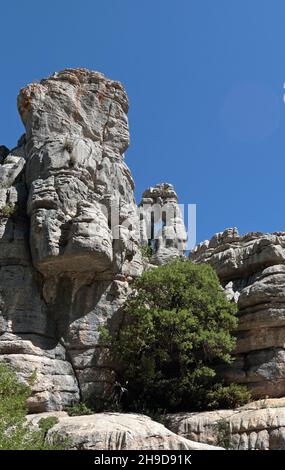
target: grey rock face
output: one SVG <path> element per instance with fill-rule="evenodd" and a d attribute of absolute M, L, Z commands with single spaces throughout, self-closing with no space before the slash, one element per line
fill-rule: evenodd
<path fill-rule="evenodd" d="M 198 263 L 205 262 L 210 263 L 217 272 L 228 297 L 237 302 L 238 308 L 239 324 L 237 332 L 237 338 L 236 359 L 232 367 L 221 370 L 222 374 L 230 381 L 247 384 L 256 398 L 268 396 L 273 397 L 280 397 L 285 396 L 285 244 L 285 233 L 281 232 L 271 234 L 251 233 L 240 237 L 236 229 L 229 229 L 221 233 L 217 234 L 209 241 L 204 242 L 195 248 L 190 255 L 191 260 Z"/>
<path fill-rule="evenodd" d="M 233 410 L 221 410 L 208 412 L 194 413 L 183 413 L 167 415 L 167 426 L 174 432 L 184 438 L 212 445 L 221 445 L 234 450 L 285 450 L 285 399 L 271 399 L 254 402 L 240 408 Z"/>
<path fill-rule="evenodd" d="M 129 282 L 142 272 L 138 215 L 133 193 L 133 181 L 122 155 L 130 143 L 127 117 L 128 101 L 122 85 L 108 79 L 101 74 L 83 69 L 69 69 L 21 89 L 18 99 L 18 108 L 27 132 L 20 140 L 17 148 L 9 152 L 1 147 L 0 188 L 0 359 L 13 364 L 25 380 L 36 370 L 36 379 L 29 405 L 31 411 L 60 410 L 65 406 L 90 395 L 101 396 L 113 382 L 112 367 L 104 361 L 104 348 L 98 344 L 100 327 L 110 319 L 115 323 L 129 289 Z"/>
<path fill-rule="evenodd" d="M 21 90 L 18 99 L 19 110 L 26 128 L 26 147 L 27 155 L 26 180 L 29 190 L 27 211 L 31 220 L 31 234 L 30 243 L 34 265 L 44 275 L 56 275 L 62 272 L 84 272 L 103 273 L 103 278 L 129 268 L 124 268 L 125 260 L 135 257 L 138 235 L 131 228 L 136 209 L 133 194 L 133 183 L 128 169 L 123 160 L 123 153 L 128 146 L 129 136 L 127 116 L 128 104 L 126 94 L 120 84 L 107 79 L 99 73 L 78 69 L 64 71 L 44 80 L 39 84 L 33 84 Z M 116 225 L 111 219 L 111 207 L 119 208 L 125 204 L 128 208 L 128 214 L 121 211 Z M 112 246 L 116 229 L 119 233 L 117 243 Z"/>
<path fill-rule="evenodd" d="M 150 259 L 150 263 L 156 265 L 162 265 L 176 258 L 183 256 L 186 248 L 187 236 L 181 210 L 178 203 L 177 195 L 172 185 L 167 183 L 163 183 L 149 188 L 144 191 L 140 204 L 141 222 L 141 240 L 143 245 L 151 247 L 152 255 Z"/>
<path fill-rule="evenodd" d="M 221 447 L 213 446 L 189 440 L 175 434 L 165 427 L 146 416 L 138 414 L 106 413 L 100 413 L 92 415 L 71 417 L 65 416 L 59 413 L 39 414 L 29 416 L 29 420 L 35 427 L 41 417 L 53 416 L 56 415 L 59 421 L 48 433 L 47 440 L 52 441 L 54 433 L 59 434 L 62 439 L 66 438 L 71 442 L 70 449 L 85 450 L 223 450 Z"/>
<path fill-rule="evenodd" d="M 176 194 L 172 185 L 165 183 L 149 188 L 144 192 L 138 213 L 133 194 L 134 186 L 130 172 L 123 159 L 129 141 L 127 96 L 121 84 L 108 79 L 101 74 L 83 69 L 67 69 L 21 90 L 18 99 L 18 106 L 26 131 L 13 150 L 0 146 L 0 360 L 10 363 L 17 368 L 21 377 L 26 380 L 36 371 L 36 377 L 29 403 L 30 411 L 37 412 L 62 409 L 82 398 L 102 399 L 114 382 L 113 365 L 109 363 L 100 340 L 100 328 L 108 322 L 115 329 L 119 321 L 121 309 L 130 290 L 131 281 L 146 267 L 142 259 L 140 245 L 150 243 L 153 249 L 150 266 L 160 265 L 184 254 L 186 234 Z M 215 268 L 228 297 L 238 303 L 239 321 L 236 359 L 232 367 L 220 371 L 230 381 L 248 384 L 256 397 L 285 396 L 285 233 L 239 235 L 236 229 L 229 229 L 198 246 L 189 256 L 195 263 L 208 262 Z"/>

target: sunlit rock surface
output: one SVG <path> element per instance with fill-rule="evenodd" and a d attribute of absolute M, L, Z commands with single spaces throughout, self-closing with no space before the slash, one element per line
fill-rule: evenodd
<path fill-rule="evenodd" d="M 183 413 L 167 415 L 166 426 L 174 432 L 184 438 L 213 445 L 220 445 L 228 449 L 237 450 L 285 450 L 285 398 L 278 399 L 266 399 L 250 403 L 242 407 L 232 410 L 222 410 L 207 412 Z"/>
<path fill-rule="evenodd" d="M 15 366 L 22 378 L 27 379 L 36 370 L 33 394 L 29 401 L 30 411 L 37 411 L 60 409 L 87 396 L 102 397 L 113 382 L 112 366 L 105 362 L 104 349 L 98 344 L 100 327 L 112 318 L 114 324 L 128 292 L 130 282 L 142 272 L 138 215 L 133 193 L 134 186 L 130 172 L 124 161 L 124 152 L 129 145 L 128 100 L 122 84 L 108 79 L 100 73 L 81 69 L 68 69 L 21 89 L 18 99 L 18 108 L 26 130 L 15 149 L 0 148 L 0 359 Z"/>
<path fill-rule="evenodd" d="M 232 367 L 221 369 L 222 374 L 230 381 L 247 384 L 256 398 L 285 396 L 285 233 L 281 232 L 269 234 L 251 233 L 239 237 L 238 231 L 234 228 L 217 234 L 209 241 L 203 242 L 191 252 L 190 259 L 197 263 L 209 263 L 216 271 L 228 297 L 237 303 L 239 322 L 237 333 L 236 359 Z"/>
<path fill-rule="evenodd" d="M 193 441 L 177 435 L 161 424 L 154 421 L 147 416 L 139 414 L 105 413 L 101 413 L 90 415 L 70 417 L 61 413 L 49 414 L 30 415 L 28 419 L 35 427 L 41 417 L 54 416 L 58 417 L 58 422 L 48 433 L 47 440 L 52 441 L 54 435 L 60 435 L 61 439 L 66 439 L 70 444 L 69 448 L 79 450 L 222 450 L 221 447 L 208 445 Z"/>

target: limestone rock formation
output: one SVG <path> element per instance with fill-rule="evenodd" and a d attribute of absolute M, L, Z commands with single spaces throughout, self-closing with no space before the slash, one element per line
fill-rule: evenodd
<path fill-rule="evenodd" d="M 162 265 L 176 258 L 183 256 L 186 248 L 187 236 L 181 210 L 178 203 L 178 197 L 172 185 L 168 183 L 163 183 L 149 188 L 144 191 L 140 204 L 141 228 L 141 240 L 143 245 L 150 247 L 152 254 L 150 258 L 150 263 L 156 265 Z"/>
<path fill-rule="evenodd" d="M 70 449 L 87 450 L 222 450 L 221 447 L 204 444 L 186 439 L 175 434 L 165 427 L 146 416 L 138 414 L 100 413 L 92 415 L 69 417 L 57 412 L 58 423 L 48 433 L 47 438 L 50 442 L 55 432 L 63 439 L 68 438 L 70 445 Z M 54 413 L 29 416 L 29 421 L 35 425 L 41 417 L 54 416 Z"/>
<path fill-rule="evenodd" d="M 62 408 L 89 395 L 102 396 L 113 380 L 112 366 L 105 361 L 103 348 L 99 343 L 100 327 L 112 318 L 114 324 L 128 292 L 130 281 L 142 272 L 138 215 L 133 193 L 134 186 L 130 172 L 124 161 L 124 152 L 130 143 L 127 115 L 129 101 L 121 84 L 108 79 L 102 74 L 84 69 L 68 69 L 21 89 L 18 99 L 18 108 L 26 130 L 15 149 L 10 151 L 4 146 L 0 147 L 0 359 L 14 365 L 25 380 L 36 370 L 33 394 L 29 402 L 30 410 L 35 412 Z"/>
<path fill-rule="evenodd" d="M 167 416 L 167 426 L 174 432 L 184 438 L 213 445 L 221 445 L 233 450 L 285 450 L 285 399 L 271 399 L 254 402 L 240 408 L 233 410 L 221 410 L 208 412 L 194 413 L 180 413 Z"/>
<path fill-rule="evenodd" d="M 84 69 L 67 69 L 21 89 L 18 99 L 18 108 L 26 130 L 14 149 L 0 145 L 0 359 L 14 366 L 22 380 L 34 379 L 29 405 L 30 413 L 62 410 L 76 402 L 92 397 L 95 403 L 103 399 L 114 383 L 114 365 L 109 362 L 104 345 L 100 340 L 100 330 L 107 322 L 111 328 L 116 328 L 120 319 L 121 310 L 134 279 L 146 268 L 160 265 L 184 254 L 187 238 L 177 196 L 172 185 L 163 182 L 144 191 L 138 211 L 134 198 L 134 184 L 129 170 L 124 161 L 124 153 L 129 144 L 128 99 L 121 84 L 108 79 L 102 74 Z M 239 321 L 234 365 L 219 371 L 230 381 L 247 384 L 255 397 L 285 397 L 285 233 L 239 235 L 236 229 L 229 229 L 196 247 L 190 255 L 191 261 L 210 263 L 217 272 L 228 297 L 238 303 Z M 109 449 L 184 449 L 205 448 L 202 444 L 192 443 L 189 439 L 217 444 L 216 423 L 222 420 L 230 431 L 229 438 L 234 448 L 284 448 L 284 403 L 266 401 L 266 405 L 252 405 L 235 410 L 177 415 L 169 417 L 169 425 L 181 438 L 146 416 L 112 413 L 72 418 L 60 413 L 59 422 L 49 433 L 49 438 L 57 430 L 72 437 L 76 448 Z M 141 244 L 152 249 L 148 265 L 142 258 Z"/>
<path fill-rule="evenodd" d="M 256 398 L 265 397 L 280 397 L 285 396 L 285 233 L 281 232 L 269 234 L 255 233 L 250 233 L 240 237 L 236 228 L 216 234 L 210 241 L 204 242 L 195 248 L 190 255 L 190 259 L 197 263 L 205 262 L 210 263 L 217 272 L 229 298 L 237 302 L 239 321 L 237 336 L 236 358 L 233 366 L 222 370 L 223 375 L 230 381 L 247 384 Z"/>

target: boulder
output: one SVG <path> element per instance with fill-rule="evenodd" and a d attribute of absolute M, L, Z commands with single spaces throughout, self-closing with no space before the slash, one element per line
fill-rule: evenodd
<path fill-rule="evenodd" d="M 70 417 L 66 416 L 61 413 L 46 413 L 38 415 L 29 416 L 29 420 L 35 426 L 41 417 L 56 416 L 59 422 L 49 430 L 46 438 L 51 442 L 55 434 L 59 435 L 61 439 L 67 439 L 70 443 L 69 448 L 79 450 L 222 450 L 222 448 L 188 440 L 175 434 L 161 424 L 157 423 L 147 416 L 136 414 L 108 413 L 102 413 L 90 415 Z"/>

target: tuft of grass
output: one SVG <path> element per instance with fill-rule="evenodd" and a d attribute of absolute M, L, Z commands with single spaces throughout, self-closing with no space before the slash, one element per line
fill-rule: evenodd
<path fill-rule="evenodd" d="M 66 151 L 71 154 L 73 150 L 73 142 L 69 139 L 66 138 L 63 144 L 63 150 Z"/>
<path fill-rule="evenodd" d="M 16 206 L 11 203 L 7 203 L 6 205 L 1 208 L 0 209 L 0 217 L 7 217 L 5 218 L 11 217 L 14 213 L 15 215 L 16 210 Z"/>

